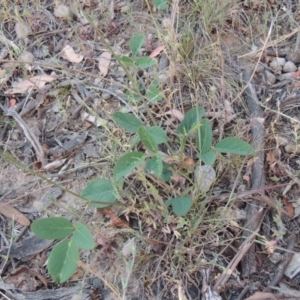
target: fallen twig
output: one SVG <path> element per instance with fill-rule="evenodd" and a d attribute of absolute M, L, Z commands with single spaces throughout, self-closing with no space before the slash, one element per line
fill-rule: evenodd
<path fill-rule="evenodd" d="M 239 263 L 242 260 L 254 243 L 255 237 L 258 232 L 263 218 L 260 218 L 260 222 L 259 226 L 257 226 L 256 230 L 251 232 L 247 237 L 246 239 L 240 247 L 238 252 L 235 256 L 231 261 L 217 281 L 214 287 L 214 290 L 220 290 L 225 284 L 228 280 Z M 263 208 L 260 208 L 257 214 L 264 216 L 263 212 Z M 254 215 L 253 218 L 257 219 Z"/>
<path fill-rule="evenodd" d="M 256 189 L 263 188 L 265 184 L 264 163 L 264 143 L 265 131 L 263 123 L 264 119 L 263 111 L 259 103 L 254 86 L 251 82 L 252 72 L 247 70 L 243 75 L 243 80 L 246 85 L 246 101 L 251 117 L 252 128 L 251 130 L 254 149 L 255 147 L 255 159 L 252 168 L 252 172 L 251 176 L 252 180 L 252 189 Z M 247 221 L 243 235 L 246 239 L 253 232 L 257 231 L 262 221 L 263 214 L 262 205 L 262 201 L 254 200 L 247 204 L 246 208 L 247 216 Z M 246 277 L 255 272 L 256 272 L 255 249 L 255 245 L 253 244 L 241 262 L 242 268 L 242 276 Z"/>
<path fill-rule="evenodd" d="M 47 164 L 47 160 L 43 149 L 37 137 L 33 135 L 27 125 L 23 120 L 20 115 L 16 112 L 15 108 L 12 107 L 6 110 L 5 109 L 1 104 L 1 107 L 7 116 L 12 116 L 19 125 L 23 130 L 26 137 L 29 140 L 33 147 L 35 151 L 37 156 L 41 162 L 43 167 Z"/>
<path fill-rule="evenodd" d="M 293 252 L 292 252 L 295 245 L 296 236 L 293 232 L 288 239 L 287 244 L 286 250 L 288 250 L 283 254 L 283 258 L 280 264 L 277 268 L 275 274 L 275 275 L 269 284 L 264 290 L 264 292 L 268 292 L 271 291 L 271 288 L 277 285 L 280 281 L 284 275 L 284 273 L 293 255 Z"/>

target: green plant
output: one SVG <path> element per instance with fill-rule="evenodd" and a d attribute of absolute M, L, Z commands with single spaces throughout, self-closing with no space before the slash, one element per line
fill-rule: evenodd
<path fill-rule="evenodd" d="M 113 204 L 119 197 L 118 189 L 122 190 L 124 182 L 124 178 L 130 174 L 136 167 L 145 163 L 144 172 L 153 174 L 161 180 L 168 182 L 171 180 L 172 172 L 171 173 L 172 166 L 164 162 L 164 157 L 159 151 L 159 145 L 168 142 L 168 137 L 165 131 L 161 128 L 157 126 L 144 126 L 142 121 L 136 117 L 128 113 L 115 112 L 112 116 L 115 122 L 126 130 L 137 135 L 133 138 L 132 147 L 140 140 L 144 146 L 148 150 L 148 154 L 141 151 L 132 151 L 124 154 L 116 163 L 113 170 L 113 180 L 99 179 L 90 183 L 83 191 L 82 196 L 88 201 L 91 206 L 98 207 L 104 207 Z M 194 133 L 196 134 L 196 145 L 199 152 L 197 156 L 206 164 L 211 165 L 214 163 L 217 153 L 230 153 L 242 155 L 253 154 L 255 149 L 246 142 L 236 137 L 228 137 L 220 141 L 214 146 L 212 146 L 212 129 L 209 120 L 203 117 L 205 112 L 202 107 L 194 107 L 185 116 L 182 122 L 178 126 L 176 132 L 180 145 L 180 157 L 182 157 L 186 146 L 187 139 Z M 193 202 L 191 196 L 182 195 L 182 196 L 170 199 L 165 202 L 166 207 L 171 205 L 174 213 L 178 216 L 183 216 L 189 212 Z"/>
<path fill-rule="evenodd" d="M 141 48 L 145 41 L 146 37 L 139 34 L 132 37 L 129 42 L 129 45 L 131 53 L 131 57 L 127 56 L 117 56 L 119 61 L 127 68 L 132 69 L 134 74 L 133 78 L 137 78 L 137 70 L 142 69 L 148 68 L 154 66 L 156 61 L 152 57 L 146 56 L 138 57 L 139 52 Z M 133 86 L 127 91 L 126 95 L 128 101 L 140 102 L 142 99 L 141 95 L 144 93 L 147 100 L 153 103 L 163 100 L 163 95 L 159 89 L 159 84 L 158 80 L 153 80 L 148 87 L 145 87 L 144 83 L 139 83 Z"/>
<path fill-rule="evenodd" d="M 90 182 L 82 192 L 82 196 L 88 203 L 92 207 L 102 208 L 114 204 L 120 196 L 119 192 L 123 187 L 125 177 L 129 175 L 135 168 L 145 162 L 144 172 L 153 174 L 158 178 L 166 182 L 170 182 L 172 175 L 172 166 L 164 161 L 164 157 L 159 151 L 159 145 L 168 142 L 168 137 L 165 131 L 161 128 L 157 126 L 145 126 L 141 120 L 128 113 L 115 112 L 113 116 L 114 121 L 128 131 L 136 135 L 132 140 L 132 148 L 140 141 L 148 151 L 148 154 L 141 151 L 133 151 L 126 153 L 119 158 L 114 167 L 112 180 L 104 179 L 98 179 Z M 66 219 L 61 217 L 41 219 L 33 222 L 31 228 L 34 233 L 38 236 L 45 239 L 63 239 L 69 237 L 58 244 L 52 249 L 49 259 L 48 266 L 49 273 L 55 281 L 61 283 L 65 281 L 73 275 L 77 268 L 77 262 L 79 259 L 79 248 L 87 250 L 93 249 L 94 245 L 94 240 L 92 235 L 87 226 L 79 222 L 74 225 Z M 202 107 L 196 107 L 187 112 L 183 120 L 178 126 L 176 132 L 180 145 L 180 156 L 183 157 L 183 153 L 186 146 L 187 139 L 196 133 L 196 145 L 199 152 L 198 157 L 205 163 L 210 165 L 214 163 L 217 153 L 233 153 L 241 155 L 254 154 L 254 148 L 246 142 L 240 139 L 233 137 L 229 137 L 222 140 L 212 147 L 212 129 L 209 120 L 203 117 L 205 112 Z M 191 197 L 185 194 L 189 191 L 184 191 L 181 196 L 169 199 L 165 201 L 165 207 L 172 206 L 173 213 L 180 217 L 186 215 L 192 207 L 193 201 Z"/>
<path fill-rule="evenodd" d="M 48 264 L 48 270 L 54 281 L 58 283 L 63 283 L 73 275 L 76 271 L 79 258 L 79 248 L 86 250 L 90 250 L 94 248 L 94 239 L 88 227 L 81 222 L 77 222 L 74 226 L 68 219 L 61 217 L 53 217 L 49 218 L 45 218 L 34 221 L 31 226 L 31 230 L 39 237 L 46 239 L 66 239 L 54 246 L 49 257 Z"/>

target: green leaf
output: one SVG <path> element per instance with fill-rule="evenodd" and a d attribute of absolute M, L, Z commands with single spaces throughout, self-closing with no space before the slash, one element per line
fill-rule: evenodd
<path fill-rule="evenodd" d="M 126 91 L 125 96 L 128 101 L 132 102 L 137 103 L 142 101 L 142 97 L 137 93 L 136 92 L 129 90 L 131 91 Z"/>
<path fill-rule="evenodd" d="M 83 189 L 81 196 L 93 202 L 89 204 L 94 207 L 101 208 L 106 207 L 110 205 L 110 203 L 114 203 L 119 196 L 113 184 L 110 180 L 104 179 L 99 179 L 89 183 L 84 190 Z M 108 202 L 106 203 L 101 203 L 102 202 Z"/>
<path fill-rule="evenodd" d="M 52 240 L 53 239 L 61 239 L 66 237 L 72 234 L 74 230 L 74 227 L 70 221 L 65 218 L 61 217 L 51 217 L 49 218 L 45 218 L 34 221 L 31 226 L 31 230 L 39 237 L 46 239 Z"/>
<path fill-rule="evenodd" d="M 179 126 L 177 128 L 177 133 L 185 135 L 189 135 L 189 134 L 194 128 L 196 126 L 200 123 L 205 111 L 203 107 L 195 107 L 191 109 L 185 114 L 185 115 L 183 120 Z"/>
<path fill-rule="evenodd" d="M 136 35 L 132 37 L 131 38 L 129 42 L 129 46 L 133 56 L 134 58 L 138 53 L 138 52 L 142 46 L 145 40 L 145 36 L 143 35 Z"/>
<path fill-rule="evenodd" d="M 122 55 L 118 56 L 118 58 L 125 66 L 134 67 L 135 67 L 135 64 L 133 59 L 127 56 L 120 56 Z"/>
<path fill-rule="evenodd" d="M 173 174 L 172 170 L 171 165 L 164 162 L 163 163 L 163 169 L 161 177 L 165 182 L 170 182 L 172 178 Z"/>
<path fill-rule="evenodd" d="M 209 120 L 205 118 L 201 122 L 201 127 L 198 128 L 196 134 L 196 144 L 198 149 L 201 154 L 203 154 L 207 152 L 211 149 L 212 143 L 212 130 L 211 125 Z"/>
<path fill-rule="evenodd" d="M 218 154 L 213 150 L 210 151 L 202 154 L 200 153 L 196 156 L 201 160 L 207 165 L 211 165 L 211 167 L 214 163 L 216 158 L 216 154 Z"/>
<path fill-rule="evenodd" d="M 253 155 L 255 151 L 254 147 L 252 146 L 248 143 L 238 138 L 234 137 L 229 137 L 225 138 L 215 145 L 214 150 L 223 153 L 230 153 L 242 155 Z"/>
<path fill-rule="evenodd" d="M 116 180 L 117 181 L 118 181 L 123 177 L 127 175 L 137 166 L 145 159 L 145 157 L 144 153 L 140 152 L 131 152 L 122 156 L 115 165 L 113 173 Z"/>
<path fill-rule="evenodd" d="M 136 67 L 144 69 L 145 68 L 147 68 L 153 66 L 155 64 L 155 60 L 153 58 L 145 56 L 146 57 L 143 57 L 136 59 L 135 63 Z"/>
<path fill-rule="evenodd" d="M 146 128 L 146 129 L 149 134 L 150 134 L 157 144 L 167 143 L 168 139 L 167 135 L 163 129 L 157 126 L 153 126 Z"/>
<path fill-rule="evenodd" d="M 162 100 L 163 99 L 163 95 L 160 91 L 156 86 L 150 86 L 147 91 L 146 94 L 146 98 L 151 102 L 158 102 Z"/>
<path fill-rule="evenodd" d="M 156 7 L 157 8 L 161 10 L 163 10 L 167 8 L 167 1 L 165 0 L 153 0 L 153 2 Z"/>
<path fill-rule="evenodd" d="M 146 148 L 153 152 L 157 152 L 158 151 L 158 147 L 157 144 L 153 138 L 144 127 L 140 127 L 138 130 L 138 133 L 139 137 Z"/>
<path fill-rule="evenodd" d="M 78 222 L 75 227 L 75 231 L 72 238 L 73 239 L 75 244 L 80 248 L 86 250 L 92 250 L 95 246 L 94 239 L 90 231 L 86 225 L 80 222 Z"/>
<path fill-rule="evenodd" d="M 192 201 L 191 197 L 187 196 L 183 197 L 179 197 L 170 199 L 164 204 L 167 206 L 171 204 L 172 205 L 172 209 L 175 214 L 180 217 L 186 215 L 189 211 L 192 206 Z"/>
<path fill-rule="evenodd" d="M 162 176 L 163 168 L 163 163 L 161 157 L 157 155 L 158 156 L 154 156 L 146 161 L 146 166 L 147 170 L 149 173 L 153 173 L 157 176 L 160 177 Z"/>
<path fill-rule="evenodd" d="M 62 283 L 69 279 L 76 271 L 77 267 L 77 263 L 79 259 L 79 250 L 73 239 L 72 239 L 61 242 L 54 247 L 51 252 L 48 263 L 48 270 L 50 274 L 54 281 L 58 283 Z"/>
<path fill-rule="evenodd" d="M 139 127 L 143 126 L 143 124 L 141 120 L 134 116 L 128 113 L 116 112 L 112 115 L 113 120 L 119 125 L 130 132 L 137 133 Z"/>

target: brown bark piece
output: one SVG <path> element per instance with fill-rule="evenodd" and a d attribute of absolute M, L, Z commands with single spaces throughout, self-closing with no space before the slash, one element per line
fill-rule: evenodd
<path fill-rule="evenodd" d="M 258 189 L 263 188 L 265 184 L 264 161 L 264 144 L 265 130 L 263 124 L 263 111 L 259 103 L 254 87 L 251 83 L 247 84 L 251 78 L 252 71 L 246 71 L 243 75 L 243 82 L 248 85 L 245 91 L 246 93 L 246 102 L 251 115 L 252 125 L 252 133 L 253 145 L 255 149 L 255 159 L 252 168 L 252 189 Z M 247 218 L 247 222 L 245 225 L 245 229 L 243 233 L 244 238 L 250 237 L 251 233 L 256 231 L 260 225 L 263 216 L 262 203 L 256 200 L 253 200 L 246 205 Z M 251 274 L 256 272 L 255 247 L 253 243 L 249 250 L 241 261 L 242 267 L 242 274 L 244 278 Z"/>

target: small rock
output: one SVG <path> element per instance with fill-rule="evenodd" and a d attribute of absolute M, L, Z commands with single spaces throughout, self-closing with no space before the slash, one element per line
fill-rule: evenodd
<path fill-rule="evenodd" d="M 117 77 L 123 77 L 127 74 L 126 73 L 122 67 L 120 65 L 117 69 L 116 74 Z"/>
<path fill-rule="evenodd" d="M 283 67 L 283 72 L 287 73 L 289 72 L 293 72 L 297 70 L 297 66 L 291 61 L 287 61 Z"/>
<path fill-rule="evenodd" d="M 101 97 L 105 100 L 107 100 L 113 97 L 112 96 L 110 93 L 104 92 L 101 94 Z"/>
<path fill-rule="evenodd" d="M 287 79 L 293 78 L 293 77 L 295 74 L 295 72 L 288 72 L 290 73 L 285 73 L 278 76 L 277 79 L 281 81 Z"/>
<path fill-rule="evenodd" d="M 265 75 L 266 73 L 268 83 L 273 84 L 276 82 L 276 76 L 272 73 L 266 70 Z"/>
<path fill-rule="evenodd" d="M 284 66 L 286 62 L 286 59 L 281 57 L 277 57 L 273 59 L 272 62 L 274 61 L 278 63 L 280 66 Z"/>
<path fill-rule="evenodd" d="M 159 69 L 162 70 L 166 69 L 169 65 L 169 60 L 166 54 L 164 53 L 162 53 L 159 60 Z"/>
<path fill-rule="evenodd" d="M 281 73 L 282 69 L 282 67 L 278 62 L 277 60 L 273 60 L 270 64 L 270 67 L 274 72 L 278 74 L 279 73 Z"/>
<path fill-rule="evenodd" d="M 287 54 L 286 59 L 289 61 L 291 61 L 296 64 L 300 63 L 300 51 L 296 52 L 292 52 Z"/>

